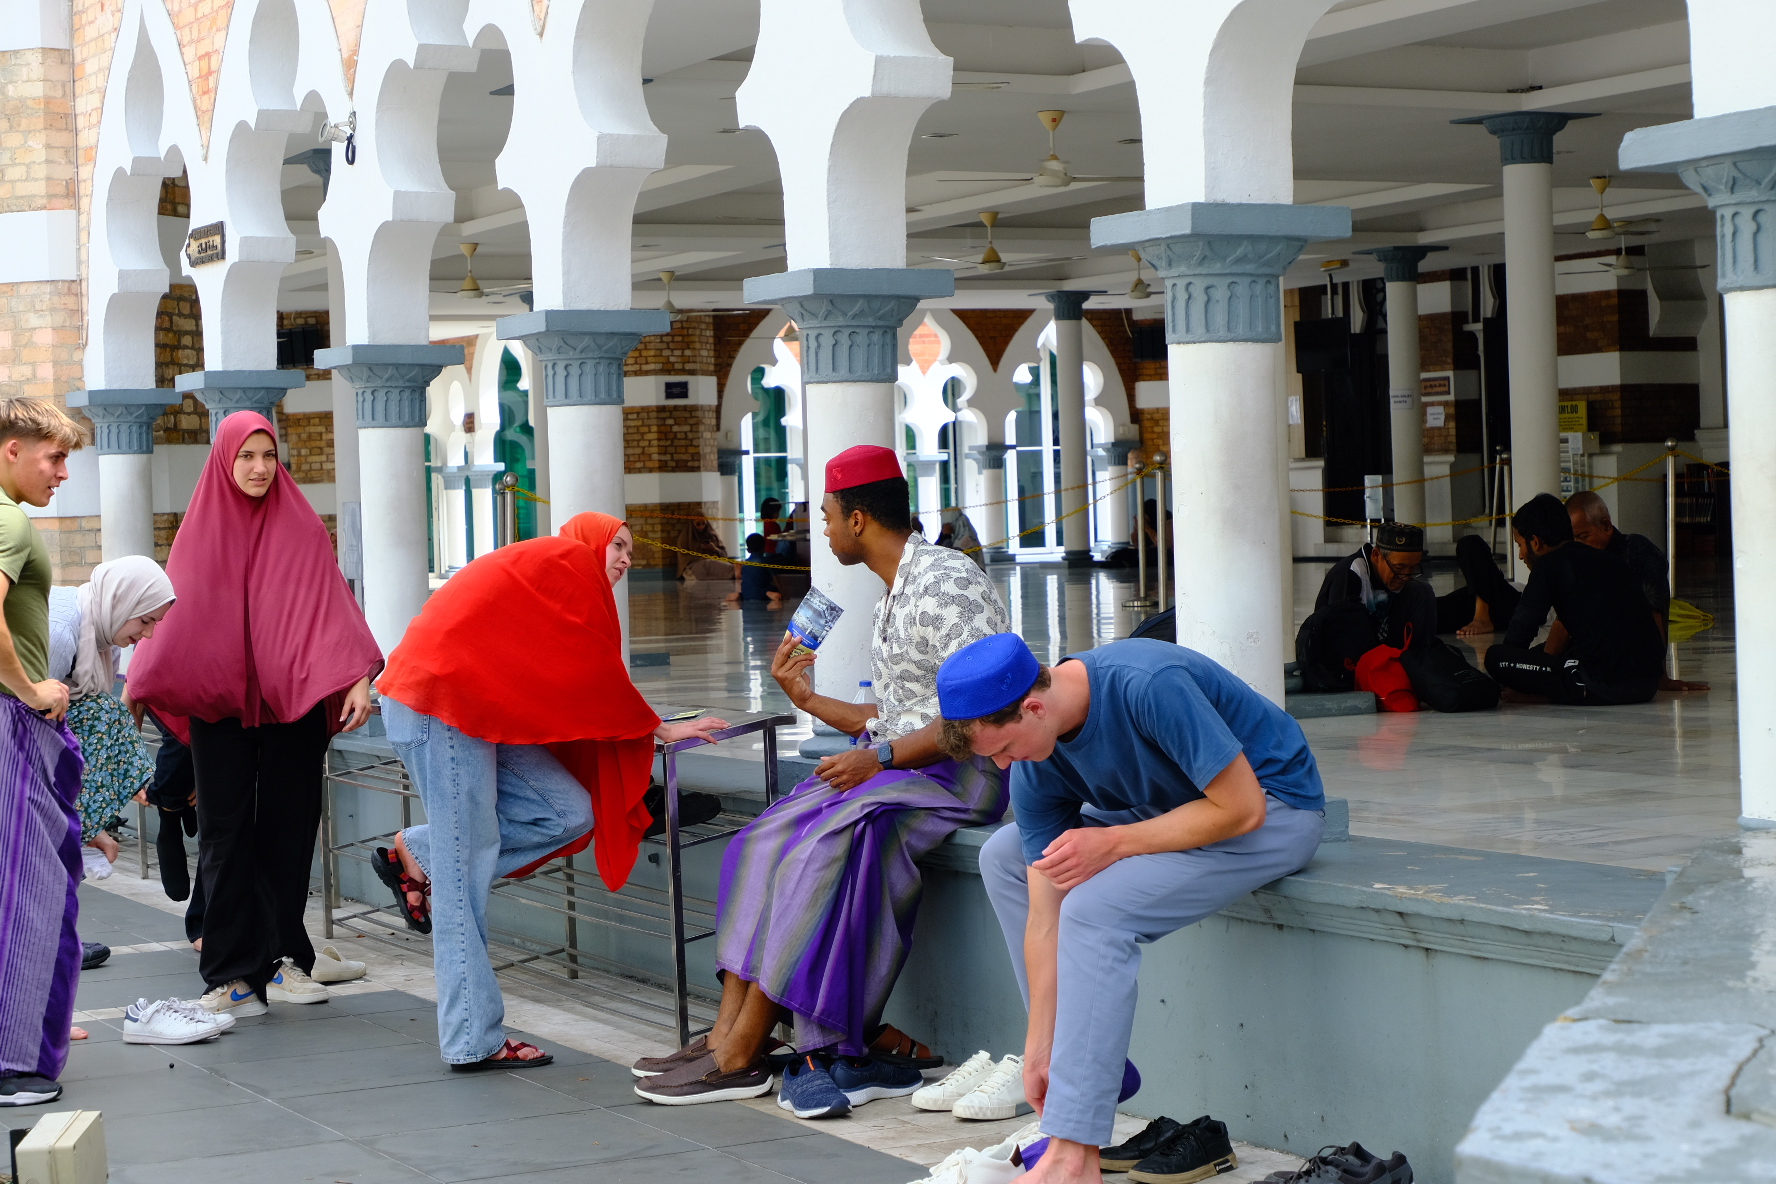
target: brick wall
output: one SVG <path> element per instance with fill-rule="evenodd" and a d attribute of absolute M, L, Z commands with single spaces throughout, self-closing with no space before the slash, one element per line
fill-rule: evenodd
<path fill-rule="evenodd" d="M 172 543 L 179 527 L 185 516 L 184 512 L 154 513 L 154 558 L 164 565 L 168 560 Z"/>
<path fill-rule="evenodd" d="M 1017 333 L 1033 314 L 1031 309 L 955 309 L 954 314 L 975 338 L 995 371 L 999 368 L 1002 358 Z"/>
<path fill-rule="evenodd" d="M 193 285 L 173 284 L 158 304 L 155 332 L 155 385 L 170 390 L 177 375 L 203 370 L 203 331 L 197 291 Z M 153 424 L 155 444 L 209 444 L 209 418 L 207 408 L 192 394 L 183 394 L 176 402 L 169 402 L 166 412 Z M 163 201 L 167 191 L 163 185 Z"/>
<path fill-rule="evenodd" d="M 163 179 L 160 192 L 158 212 L 159 216 L 190 219 L 190 196 L 188 175 L 183 172 L 179 176 Z"/>
<path fill-rule="evenodd" d="M 321 339 L 318 348 L 324 348 L 330 345 L 330 313 L 325 310 L 306 310 L 302 311 L 278 311 L 277 316 L 277 327 L 279 331 L 301 327 L 318 327 L 321 331 Z M 328 381 L 331 377 L 331 370 L 318 369 L 311 366 L 304 369 L 306 379 L 311 382 Z"/>
<path fill-rule="evenodd" d="M 694 515 L 713 516 L 719 514 L 719 503 L 682 503 L 634 504 L 628 506 L 626 512 L 631 531 L 636 540 L 633 565 L 638 568 L 676 568 L 677 552 L 655 545 L 658 541 L 683 546 L 680 536 L 688 525 L 687 519 Z"/>
<path fill-rule="evenodd" d="M 0 53 L 0 213 L 74 208 L 74 189 L 72 88 L 69 51 L 57 49 L 25 49 Z"/>
<path fill-rule="evenodd" d="M 643 337 L 628 357 L 625 367 L 625 376 L 716 376 L 716 340 L 714 322 L 719 318 L 709 313 L 684 313 L 672 326 L 668 333 Z"/>
<path fill-rule="evenodd" d="M 752 334 L 770 313 L 769 309 L 747 309 L 743 310 L 720 310 L 713 318 L 713 374 L 718 378 L 717 397 L 719 406 L 729 379 L 729 374 L 740 350 Z"/>
<path fill-rule="evenodd" d="M 1140 408 L 1135 411 L 1140 428 L 1141 447 L 1139 460 L 1142 464 L 1157 453 L 1170 451 L 1169 430 L 1169 408 Z"/>
<path fill-rule="evenodd" d="M 1558 352 L 1561 356 L 1619 352 L 1697 352 L 1696 338 L 1650 337 L 1647 292 L 1642 289 L 1610 289 L 1601 291 L 1557 295 L 1557 330 Z"/>
<path fill-rule="evenodd" d="M 90 577 L 92 568 L 102 561 L 99 515 L 34 519 L 34 524 L 44 539 L 51 560 L 53 582 L 58 585 L 70 585 L 86 582 Z"/>
<path fill-rule="evenodd" d="M 206 146 L 209 140 L 223 48 L 234 0 L 167 0 L 167 7 L 173 23 L 191 85 L 200 131 Z"/>
<path fill-rule="evenodd" d="M 1694 384 L 1623 384 L 1619 386 L 1564 388 L 1559 392 L 1562 399 L 1585 399 L 1588 403 L 1588 423 L 1591 431 L 1600 432 L 1602 444 L 1661 442 L 1670 436 L 1682 440 L 1692 439 L 1699 422 L 1699 387 Z"/>
<path fill-rule="evenodd" d="M 718 408 L 707 405 L 624 407 L 625 471 L 631 473 L 717 472 Z"/>
<path fill-rule="evenodd" d="M 79 284 L 73 280 L 0 284 L 0 396 L 29 396 L 54 398 L 59 404 L 67 391 L 81 385 L 80 304 Z"/>
<path fill-rule="evenodd" d="M 332 412 L 326 411 L 287 413 L 280 407 L 275 415 L 286 464 L 298 484 L 332 483 L 335 479 Z"/>
<path fill-rule="evenodd" d="M 1157 365 L 1164 379 L 1165 363 L 1137 362 L 1134 355 L 1134 340 L 1132 334 L 1135 327 L 1146 323 L 1119 309 L 1105 310 L 1085 310 L 1084 317 L 1103 341 L 1110 353 L 1121 378 L 1131 411 L 1134 406 L 1135 384 L 1142 379 L 1142 370 Z"/>

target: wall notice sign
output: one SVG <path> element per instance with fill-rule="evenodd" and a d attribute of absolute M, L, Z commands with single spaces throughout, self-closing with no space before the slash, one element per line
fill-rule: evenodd
<path fill-rule="evenodd" d="M 1588 431 L 1588 402 L 1584 400 L 1560 400 L 1558 404 L 1558 430 L 1562 433 L 1584 433 Z"/>
<path fill-rule="evenodd" d="M 195 267 L 225 260 L 225 241 L 224 222 L 215 222 L 191 230 L 187 240 L 186 254 L 189 265 Z"/>
<path fill-rule="evenodd" d="M 1297 395 L 1289 395 L 1287 401 L 1288 424 L 1292 426 L 1298 426 L 1303 424 L 1302 397 Z"/>
<path fill-rule="evenodd" d="M 1446 420 L 1446 407 L 1440 403 L 1427 405 L 1425 409 L 1426 414 L 1425 426 L 1429 428 L 1441 428 L 1445 426 Z"/>
<path fill-rule="evenodd" d="M 664 390 L 663 394 L 665 399 L 672 400 L 689 400 L 689 380 L 669 380 L 663 383 Z"/>
<path fill-rule="evenodd" d="M 1413 405 L 1415 392 L 1409 387 L 1391 387 L 1390 392 L 1390 403 L 1393 408 L 1398 409 L 1410 410 Z"/>
<path fill-rule="evenodd" d="M 1421 394 L 1425 399 L 1444 398 L 1450 397 L 1451 392 L 1451 379 L 1449 375 L 1421 378 Z"/>

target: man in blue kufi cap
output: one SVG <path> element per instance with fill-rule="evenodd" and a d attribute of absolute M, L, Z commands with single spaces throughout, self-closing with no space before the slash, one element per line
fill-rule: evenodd
<path fill-rule="evenodd" d="M 1111 1136 L 1133 1023 L 1141 946 L 1217 912 L 1248 892 L 1307 865 L 1324 830 L 1324 797 L 1317 766 L 1299 724 L 1216 662 L 1188 648 L 1159 640 L 1130 639 L 1072 655 L 1051 669 L 1041 664 L 1017 635 L 1001 632 L 951 654 L 936 676 L 945 747 L 953 756 L 982 756 L 1010 770 L 1015 824 L 998 830 L 981 850 L 980 868 L 1030 1013 L 1023 1067 L 1026 1092 L 1052 1142 L 1027 1179 L 1033 1184 L 1100 1180 L 1100 1170 L 1135 1170 L 1139 1179 L 1199 1179 L 1233 1167 L 1225 1125 L 1207 1117 L 1186 1126 L 1160 1119 L 1127 1144 L 1099 1149 Z"/>

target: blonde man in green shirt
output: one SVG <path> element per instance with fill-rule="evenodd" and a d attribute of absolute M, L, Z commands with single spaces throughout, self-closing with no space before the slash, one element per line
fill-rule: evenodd
<path fill-rule="evenodd" d="M 85 442 L 77 425 L 45 399 L 0 399 L 0 578 L 0 766 L 0 1107 L 55 1102 L 63 1090 L 56 1080 L 65 1065 L 82 950 L 75 927 L 81 870 L 79 817 L 76 808 L 82 768 L 78 747 L 61 721 L 68 708 L 67 686 L 48 677 L 48 595 L 52 576 L 47 548 L 22 506 L 44 507 L 67 476 L 67 456 Z"/>

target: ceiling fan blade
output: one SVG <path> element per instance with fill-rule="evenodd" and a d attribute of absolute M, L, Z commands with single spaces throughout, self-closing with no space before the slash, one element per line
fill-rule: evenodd
<path fill-rule="evenodd" d="M 1005 182 L 1012 183 L 1020 183 L 1033 181 L 1034 177 L 1014 177 L 1010 178 L 997 177 L 993 178 L 937 178 L 938 183 L 967 183 L 980 184 Z"/>
<path fill-rule="evenodd" d="M 1073 180 L 1077 182 L 1122 183 L 1144 183 L 1145 178 L 1141 176 L 1084 175 L 1074 175 Z"/>

